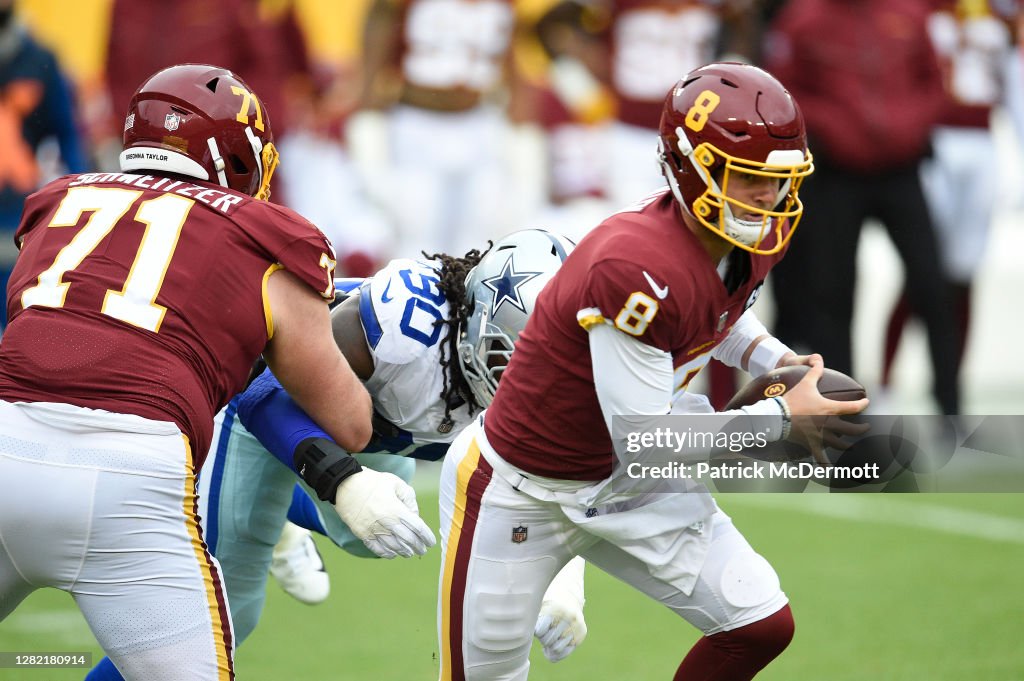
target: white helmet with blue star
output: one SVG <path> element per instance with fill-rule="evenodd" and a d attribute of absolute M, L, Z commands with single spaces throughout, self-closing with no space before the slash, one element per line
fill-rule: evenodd
<path fill-rule="evenodd" d="M 499 240 L 467 277 L 465 287 L 471 312 L 465 325 L 459 329 L 458 356 L 461 369 L 478 403 L 486 407 L 493 399 L 501 373 L 509 361 L 514 345 L 534 308 L 538 295 L 574 248 L 575 243 L 563 236 L 543 229 L 527 229 L 515 232 Z"/>

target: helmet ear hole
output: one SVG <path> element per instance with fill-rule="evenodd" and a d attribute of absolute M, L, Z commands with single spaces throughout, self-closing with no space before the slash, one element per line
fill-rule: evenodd
<path fill-rule="evenodd" d="M 680 169 L 684 168 L 684 160 L 682 156 L 673 149 L 669 149 L 667 153 L 668 157 L 670 158 L 672 163 L 676 168 Z"/>
<path fill-rule="evenodd" d="M 248 168 L 241 158 L 238 155 L 232 154 L 228 157 L 232 170 L 237 174 L 243 174 L 248 172 Z"/>

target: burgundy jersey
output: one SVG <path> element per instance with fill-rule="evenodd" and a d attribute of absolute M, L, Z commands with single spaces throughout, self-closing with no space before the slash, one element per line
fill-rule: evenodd
<path fill-rule="evenodd" d="M 737 0 L 613 0 L 608 47 L 611 61 L 610 72 L 611 87 L 617 103 L 617 120 L 639 127 L 654 129 L 658 127 L 666 94 L 677 81 L 695 68 L 714 61 L 721 22 L 721 6 Z"/>
<path fill-rule="evenodd" d="M 612 215 L 585 237 L 540 295 L 533 313 L 520 337 L 484 423 L 488 440 L 508 462 L 534 474 L 560 479 L 599 480 L 612 474 L 613 447 L 596 394 L 587 328 L 606 320 L 645 343 L 668 353 L 673 357 L 675 392 L 683 391 L 746 309 L 753 304 L 769 270 L 783 255 L 749 256 L 750 275 L 730 294 L 717 270 L 695 235 L 686 227 L 673 196 L 665 189 L 634 208 Z"/>
<path fill-rule="evenodd" d="M 98 173 L 59 178 L 28 198 L 16 237 L 22 248 L 8 285 L 8 325 L 0 345 L 0 400 L 58 402 L 175 422 L 189 438 L 198 468 L 209 447 L 214 414 L 242 387 L 252 364 L 265 347 L 271 327 L 264 283 L 271 272 L 282 266 L 326 298 L 333 296 L 333 249 L 318 229 L 290 210 L 208 183 L 130 174 Z"/>

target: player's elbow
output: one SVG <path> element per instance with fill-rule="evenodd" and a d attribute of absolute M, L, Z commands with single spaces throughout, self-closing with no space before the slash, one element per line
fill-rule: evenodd
<path fill-rule="evenodd" d="M 354 391 L 349 407 L 345 412 L 349 417 L 345 419 L 343 428 L 336 439 L 337 443 L 350 452 L 361 452 L 367 447 L 373 437 L 372 418 L 372 402 L 370 396 L 360 385 L 358 391 Z"/>
<path fill-rule="evenodd" d="M 372 428 L 360 428 L 357 432 L 353 432 L 348 442 L 339 443 L 348 451 L 358 453 L 366 449 L 372 438 Z"/>
<path fill-rule="evenodd" d="M 359 410 L 360 415 L 365 413 L 365 418 L 354 419 L 350 425 L 349 442 L 345 443 L 341 443 L 349 452 L 361 452 L 368 446 L 373 436 L 372 419 L 372 404 L 367 394 L 365 401 L 365 407 Z"/>

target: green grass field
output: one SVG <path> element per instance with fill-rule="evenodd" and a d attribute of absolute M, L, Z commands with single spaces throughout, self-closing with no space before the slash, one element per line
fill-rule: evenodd
<path fill-rule="evenodd" d="M 758 550 L 777 568 L 797 619 L 797 636 L 787 652 L 757 678 L 766 681 L 799 680 L 1024 681 L 1024 590 L 1020 577 L 1024 562 L 1024 495 L 789 495 L 719 495 L 719 502 Z M 288 598 L 273 581 L 268 585 L 268 605 L 260 627 L 238 652 L 236 660 L 239 680 L 313 679 L 403 681 L 436 679 L 435 596 L 439 551 L 415 560 L 375 561 L 352 558 L 321 543 L 332 579 L 332 596 L 326 604 L 310 608 Z M 670 680 L 675 667 L 697 636 L 696 631 L 661 607 L 595 569 L 587 569 L 588 640 L 568 659 L 552 666 L 535 647 L 531 679 L 567 681 Z M 47 589 L 33 595 L 0 626 L 0 651 L 92 651 L 97 660 L 101 654 L 69 596 Z M 0 680 L 58 681 L 83 678 L 82 670 L 0 670 Z M 436 525 L 436 496 L 421 491 L 420 507 L 432 525 Z"/>

